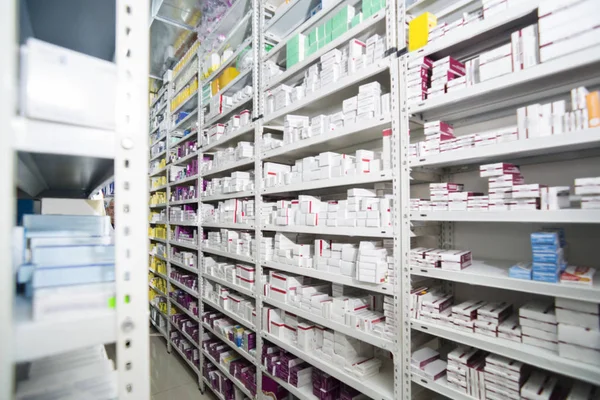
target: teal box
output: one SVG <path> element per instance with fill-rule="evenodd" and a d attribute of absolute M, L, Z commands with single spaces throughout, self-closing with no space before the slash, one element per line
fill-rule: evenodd
<path fill-rule="evenodd" d="M 356 15 L 352 18 L 351 25 L 350 23 L 351 28 L 353 28 L 363 22 L 363 15 L 364 14 L 360 13 Z"/>
<path fill-rule="evenodd" d="M 318 28 L 316 28 L 314 29 L 308 33 L 308 38 L 307 43 L 304 43 L 308 46 L 311 46 L 317 43 L 318 39 Z"/>
<path fill-rule="evenodd" d="M 333 30 L 332 35 L 332 40 L 333 40 L 341 36 L 348 31 L 348 29 L 347 24 L 346 26 L 342 26 Z"/>
<path fill-rule="evenodd" d="M 317 27 L 317 42 L 325 39 L 326 29 L 326 24 L 324 24 L 322 25 Z"/>

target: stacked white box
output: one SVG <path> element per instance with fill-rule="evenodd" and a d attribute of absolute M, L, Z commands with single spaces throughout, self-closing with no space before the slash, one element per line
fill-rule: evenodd
<path fill-rule="evenodd" d="M 409 63 L 406 81 L 407 81 L 407 100 L 409 105 L 412 104 L 418 103 L 427 98 L 427 91 L 430 85 L 431 69 L 433 65 L 433 61 L 427 57 L 423 57 Z"/>
<path fill-rule="evenodd" d="M 366 64 L 367 66 L 376 62 L 384 57 L 385 49 L 385 37 L 375 34 L 367 39 L 366 46 Z"/>
<path fill-rule="evenodd" d="M 480 81 L 482 82 L 508 74 L 513 72 L 513 46 L 510 42 L 495 49 L 479 54 L 479 73 Z"/>
<path fill-rule="evenodd" d="M 520 362 L 494 354 L 491 354 L 486 357 L 485 372 L 485 393 L 488 398 L 499 398 L 520 399 L 520 389 L 527 375 L 525 371 L 525 366 Z"/>
<path fill-rule="evenodd" d="M 478 310 L 486 306 L 487 302 L 479 300 L 470 300 L 452 307 L 452 316 L 455 329 L 471 333 L 475 332 L 475 321 L 478 315 Z"/>
<path fill-rule="evenodd" d="M 464 346 L 460 346 L 448 354 L 447 375 L 448 385 L 452 388 L 476 398 L 481 398 L 485 399 L 485 396 L 481 397 L 479 393 L 476 389 L 478 385 L 475 384 L 475 377 L 480 383 L 485 374 L 481 373 L 485 360 L 486 353 L 480 350 Z M 472 376 L 475 371 L 476 377 Z M 485 382 L 484 384 L 484 392 L 485 390 Z"/>
<path fill-rule="evenodd" d="M 308 116 L 293 115 L 287 114 L 284 119 L 284 128 L 283 139 L 284 145 L 292 143 L 300 140 L 306 133 L 304 132 L 309 130 L 309 120 L 310 120 Z"/>
<path fill-rule="evenodd" d="M 305 71 L 303 84 L 306 95 L 313 93 L 319 90 L 321 86 L 320 79 L 320 64 L 314 64 Z"/>
<path fill-rule="evenodd" d="M 581 196 L 581 209 L 600 209 L 600 177 L 592 177 L 590 178 L 579 178 L 575 179 L 575 194 Z"/>
<path fill-rule="evenodd" d="M 365 67 L 366 61 L 366 54 L 367 45 L 366 43 L 356 39 L 351 39 L 348 46 L 348 73 L 354 73 L 360 70 Z"/>
<path fill-rule="evenodd" d="M 356 280 L 373 283 L 384 283 L 386 280 L 386 276 L 388 268 L 387 260 L 388 254 L 388 250 L 382 247 L 381 242 L 361 241 L 359 244 L 357 261 L 356 276 Z"/>
<path fill-rule="evenodd" d="M 522 341 L 523 343 L 556 351 L 558 350 L 558 339 L 557 318 L 553 302 L 534 301 L 523 306 L 519 310 L 519 320 L 522 331 Z"/>
<path fill-rule="evenodd" d="M 548 373 L 540 371 L 533 371 L 532 373 L 525 383 L 521 388 L 521 398 L 536 400 L 550 400 L 556 397 L 555 392 L 558 393 L 557 387 L 558 381 L 557 377 L 548 374 Z"/>
<path fill-rule="evenodd" d="M 321 71 L 320 79 L 321 81 L 321 87 L 324 87 L 339 80 L 341 76 L 342 53 L 340 49 L 334 49 L 324 54 L 320 59 Z"/>
<path fill-rule="evenodd" d="M 491 302 L 478 309 L 476 318 L 474 331 L 477 333 L 493 337 L 498 337 L 498 328 L 503 322 L 509 318 L 512 312 L 512 305 L 505 302 Z"/>
<path fill-rule="evenodd" d="M 424 124 L 424 133 L 426 138 L 425 143 L 425 151 L 421 155 L 423 156 L 435 154 L 453 149 L 452 143 L 455 138 L 454 134 L 454 130 L 452 126 L 442 121 L 431 121 Z"/>
<path fill-rule="evenodd" d="M 464 188 L 464 184 L 452 183 L 433 183 L 429 185 L 430 189 L 430 201 L 427 205 L 433 211 L 448 211 L 450 196 L 451 193 L 455 193 L 462 192 Z"/>
<path fill-rule="evenodd" d="M 381 94 L 382 90 L 379 82 L 371 82 L 371 83 L 360 85 L 357 97 L 357 120 L 370 119 L 381 114 Z"/>
<path fill-rule="evenodd" d="M 432 67 L 431 84 L 427 91 L 427 99 L 437 97 L 446 93 L 446 84 L 455 79 L 466 75 L 466 69 L 464 64 L 449 56 L 433 62 Z"/>
<path fill-rule="evenodd" d="M 558 351 L 560 356 L 589 364 L 600 365 L 600 306 L 596 303 L 560 298 L 555 298 L 556 313 L 556 317 L 558 324 Z"/>

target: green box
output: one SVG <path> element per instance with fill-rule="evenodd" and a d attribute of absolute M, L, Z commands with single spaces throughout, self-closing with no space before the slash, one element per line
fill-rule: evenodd
<path fill-rule="evenodd" d="M 318 29 L 316 28 L 314 29 L 308 33 L 308 39 L 306 44 L 305 42 L 305 45 L 310 46 L 317 43 L 318 39 Z"/>
<path fill-rule="evenodd" d="M 317 43 L 317 48 L 319 49 L 323 48 L 326 44 L 325 37 L 322 38 L 324 39 L 319 40 Z"/>
<path fill-rule="evenodd" d="M 299 34 L 295 35 L 291 38 L 290 39 L 286 45 L 287 48 L 298 49 L 304 47 L 306 39 L 305 35 L 299 33 Z"/>
<path fill-rule="evenodd" d="M 345 26 L 341 26 L 333 30 L 332 35 L 332 40 L 333 40 L 341 36 L 348 31 L 348 27 L 346 24 Z"/>
<path fill-rule="evenodd" d="M 324 40 L 326 32 L 326 24 L 324 24 L 322 25 L 317 27 L 317 41 Z"/>
<path fill-rule="evenodd" d="M 362 0 L 362 8 L 363 18 L 365 19 L 369 17 L 374 13 L 372 10 L 372 0 Z"/>
<path fill-rule="evenodd" d="M 356 15 L 352 19 L 351 24 L 351 28 L 353 28 L 363 22 L 363 15 L 364 14 L 360 13 Z"/>
<path fill-rule="evenodd" d="M 316 41 L 315 43 L 310 45 L 306 48 L 306 52 L 305 57 L 308 57 L 317 52 L 318 48 L 318 45 Z"/>
<path fill-rule="evenodd" d="M 371 15 L 374 14 L 379 11 L 385 7 L 385 0 L 371 0 L 371 5 L 370 9 L 371 11 Z"/>

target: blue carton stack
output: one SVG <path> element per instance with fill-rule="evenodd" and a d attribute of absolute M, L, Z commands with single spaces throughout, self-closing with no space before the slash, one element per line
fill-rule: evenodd
<path fill-rule="evenodd" d="M 566 267 L 565 253 L 566 247 L 565 235 L 563 229 L 558 229 L 546 231 L 536 232 L 531 234 L 531 244 L 533 257 L 532 270 L 532 279 L 536 281 L 558 283 L 560 279 L 560 274 Z"/>

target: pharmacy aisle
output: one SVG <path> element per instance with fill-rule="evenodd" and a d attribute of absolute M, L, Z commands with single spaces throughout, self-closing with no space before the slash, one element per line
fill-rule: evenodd
<path fill-rule="evenodd" d="M 592 27 L 598 23 L 570 25 L 569 20 L 598 20 L 589 14 L 598 6 L 592 1 L 417 1 L 405 8 L 413 18 L 408 27 L 409 53 L 400 58 L 400 78 L 404 86 L 406 108 L 400 110 L 400 124 L 410 135 L 403 135 L 400 149 L 402 193 L 401 204 L 403 233 L 416 223 L 439 224 L 441 231 L 437 237 L 409 239 L 403 235 L 402 268 L 404 359 L 404 391 L 412 397 L 436 393 L 455 399 L 538 398 L 597 398 L 600 394 L 600 294 L 595 253 L 600 226 L 600 187 L 598 113 L 600 109 L 598 39 Z M 429 185 L 409 180 L 410 175 L 424 171 L 437 173 L 442 179 Z"/>

